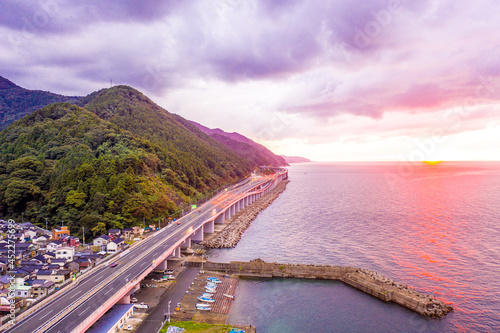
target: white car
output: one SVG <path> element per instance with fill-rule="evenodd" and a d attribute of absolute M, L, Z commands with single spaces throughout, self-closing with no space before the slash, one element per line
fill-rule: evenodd
<path fill-rule="evenodd" d="M 127 328 L 127 330 L 132 331 L 133 329 L 131 325 L 128 325 Z"/>
<path fill-rule="evenodd" d="M 133 303 L 136 303 L 137 301 L 137 300 L 134 296 L 133 299 L 132 297 L 130 301 Z"/>

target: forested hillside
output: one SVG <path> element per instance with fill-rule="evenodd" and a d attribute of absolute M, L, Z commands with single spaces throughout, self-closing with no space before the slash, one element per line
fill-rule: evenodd
<path fill-rule="evenodd" d="M 79 97 L 72 97 L 60 95 L 44 91 L 36 90 L 31 90 L 25 89 L 0 76 L 0 130 L 1 130 L 17 120 L 32 112 L 50 104 L 58 102 L 76 102 Z"/>
<path fill-rule="evenodd" d="M 148 222 L 175 212 L 179 206 L 200 194 L 209 185 L 215 186 L 235 180 L 252 169 L 249 164 L 235 162 L 232 166 L 219 164 L 221 175 L 216 174 L 204 166 L 203 162 L 196 163 L 195 158 L 184 160 L 187 154 L 173 152 L 100 118 L 95 114 L 77 106 L 67 103 L 58 103 L 46 107 L 33 113 L 18 121 L 0 133 L 0 216 L 18 218 L 24 212 L 24 218 L 33 222 L 44 222 L 47 217 L 52 225 L 64 221 L 74 233 L 80 234 L 82 225 L 93 234 L 98 234 L 112 227 L 125 227 L 140 224 L 144 218 Z M 202 156 L 217 153 L 203 151 L 201 144 L 187 141 L 184 145 L 198 147 Z M 221 161 L 231 160 L 233 156 L 226 156 L 221 153 Z M 195 178 L 190 179 L 183 171 Z M 217 156 L 213 156 L 215 165 Z"/>

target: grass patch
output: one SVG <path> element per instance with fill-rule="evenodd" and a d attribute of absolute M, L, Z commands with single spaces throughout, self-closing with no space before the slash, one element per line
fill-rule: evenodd
<path fill-rule="evenodd" d="M 125 241 L 126 244 L 131 245 L 136 241 L 130 240 L 132 241 Z"/>
<path fill-rule="evenodd" d="M 160 331 L 160 333 L 165 333 L 167 328 L 170 326 L 174 326 L 186 329 L 185 330 L 184 333 L 199 333 L 203 332 L 214 333 L 228 333 L 231 329 L 231 325 L 219 325 L 203 323 L 197 323 L 190 321 L 185 322 L 178 322 L 166 323 Z"/>

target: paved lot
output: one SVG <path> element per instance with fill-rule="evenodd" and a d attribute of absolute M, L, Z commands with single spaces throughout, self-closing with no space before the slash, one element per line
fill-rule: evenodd
<path fill-rule="evenodd" d="M 170 311 L 174 312 L 175 305 L 180 302 L 188 289 L 195 278 L 199 270 L 198 268 L 186 268 L 177 278 L 176 283 L 171 286 L 162 296 L 159 300 L 158 305 L 154 308 L 149 309 L 149 315 L 137 331 L 139 333 L 152 333 L 157 332 L 164 320 L 164 314 L 168 312 L 168 302 L 171 301 Z M 154 287 L 149 289 L 155 289 Z"/>

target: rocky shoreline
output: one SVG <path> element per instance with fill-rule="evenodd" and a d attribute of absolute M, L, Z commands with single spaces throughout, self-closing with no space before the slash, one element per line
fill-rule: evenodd
<path fill-rule="evenodd" d="M 285 180 L 278 183 L 274 189 L 266 195 L 262 197 L 251 205 L 241 211 L 234 216 L 229 223 L 219 234 L 212 238 L 199 243 L 207 248 L 232 248 L 236 246 L 245 230 L 249 227 L 250 223 L 256 218 L 260 211 L 264 210 L 266 208 L 284 191 L 289 180 Z"/>

